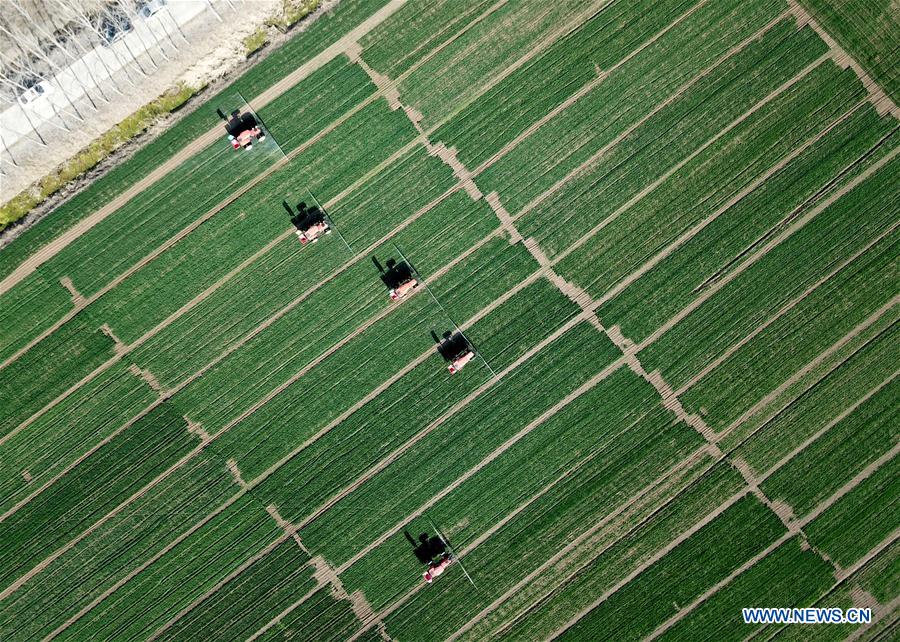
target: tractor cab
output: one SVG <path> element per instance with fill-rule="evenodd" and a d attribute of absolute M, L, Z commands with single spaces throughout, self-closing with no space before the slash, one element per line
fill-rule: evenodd
<path fill-rule="evenodd" d="M 454 374 L 460 371 L 471 361 L 476 357 L 476 353 L 473 347 L 461 331 L 457 328 L 456 332 L 446 332 L 443 337 L 443 341 L 439 339 L 433 331 L 432 336 L 438 344 L 438 352 L 445 359 L 450 374 Z"/>
<path fill-rule="evenodd" d="M 435 560 L 429 562 L 427 570 L 423 573 L 423 578 L 427 584 L 431 584 L 435 578 L 441 575 L 454 561 L 453 555 L 449 552 L 444 552 Z"/>
<path fill-rule="evenodd" d="M 228 139 L 235 150 L 243 148 L 248 150 L 252 149 L 254 141 L 262 142 L 266 139 L 265 131 L 252 113 L 241 113 L 240 110 L 235 110 L 227 121 L 225 126 L 228 134 Z"/>
<path fill-rule="evenodd" d="M 298 215 L 292 219 L 292 223 L 296 226 L 296 234 L 301 243 L 304 245 L 311 242 L 315 244 L 320 236 L 330 234 L 331 228 L 328 221 L 322 212 L 317 208 L 307 210 L 306 203 L 300 203 L 298 207 L 299 211 Z"/>

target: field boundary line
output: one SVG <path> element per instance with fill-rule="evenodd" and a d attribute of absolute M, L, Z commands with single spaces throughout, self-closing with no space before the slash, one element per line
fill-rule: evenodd
<path fill-rule="evenodd" d="M 900 110 L 891 98 L 882 88 L 863 68 L 819 23 L 797 0 L 787 0 L 791 11 L 797 20 L 798 28 L 808 25 L 831 50 L 834 61 L 843 68 L 851 68 L 863 85 L 869 95 L 868 101 L 872 103 L 878 114 L 883 116 L 889 114 L 896 119 L 900 119 Z"/>
<path fill-rule="evenodd" d="M 679 87 L 663 101 L 592 155 L 569 172 L 527 204 L 517 213 L 516 218 L 523 216 L 534 209 L 557 192 L 567 183 L 581 174 L 593 165 L 609 151 L 623 141 L 636 130 L 667 107 L 675 102 L 693 86 L 733 56 L 741 51 L 791 14 L 787 10 L 727 51 L 712 63 Z"/>
<path fill-rule="evenodd" d="M 549 420 L 559 411 L 563 409 L 594 388 L 626 363 L 624 357 L 619 357 L 551 407 L 542 413 L 492 451 L 474 466 L 458 477 L 417 509 L 371 542 L 336 569 L 340 575 L 373 550 L 397 533 L 412 520 L 422 515 L 449 494 L 498 458 L 533 431 Z M 586 461 L 594 457 L 592 453 L 580 461 L 569 470 L 577 469 Z"/>
<path fill-rule="evenodd" d="M 219 124 L 191 141 L 183 148 L 128 189 L 31 255 L 8 276 L 0 282 L 0 295 L 4 294 L 71 243 L 143 191 L 150 187 L 196 153 L 222 136 Z M 346 48 L 376 27 L 404 5 L 407 0 L 389 0 L 383 7 L 331 45 L 253 99 L 257 109 L 263 107 L 314 72 L 342 54 Z"/>

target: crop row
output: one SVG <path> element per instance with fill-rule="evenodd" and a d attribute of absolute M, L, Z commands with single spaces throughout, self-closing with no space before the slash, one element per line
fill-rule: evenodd
<path fill-rule="evenodd" d="M 391 304 L 378 272 L 368 260 L 353 265 L 317 291 L 235 352 L 186 389 L 176 399 L 185 412 L 211 430 L 217 429 L 258 398 L 287 380 L 314 358 L 349 335 L 374 315 L 385 310 Z M 466 234 L 452 237 L 423 239 L 413 257 L 434 255 L 445 262 L 464 251 L 474 240 Z M 391 245 L 375 250 L 374 257 L 384 268 L 390 260 L 401 261 L 401 257 Z M 438 216 L 441 212 L 431 211 L 413 225 L 424 232 L 439 222 Z M 387 334 L 382 334 L 383 339 L 401 328 L 403 321 L 398 322 L 384 319 L 367 333 L 378 333 L 378 327 L 391 327 Z M 367 345 L 363 352 L 355 352 L 351 360 L 367 358 L 365 350 L 371 351 L 374 344 L 364 336 L 350 343 Z M 427 297 L 413 307 L 431 315 L 438 312 Z M 401 308 L 393 316 L 400 316 L 407 321 L 417 316 Z M 258 378 L 251 387 L 247 385 L 247 372 L 258 372 Z M 504 292 L 488 283 L 486 294 L 498 296 Z M 422 339 L 431 342 L 428 332 L 415 343 L 420 346 Z M 467 270 L 465 262 L 456 269 Z M 482 307 L 491 299 L 483 299 Z"/>
<path fill-rule="evenodd" d="M 95 454 L 0 524 L 4 546 L 0 558 L 0 584 L 7 586 L 45 557 L 77 535 L 168 467 L 171 463 L 191 450 L 197 444 L 197 438 L 189 434 L 184 420 L 169 406 L 164 404 L 137 422 L 128 430 L 106 444 Z"/>
<path fill-rule="evenodd" d="M 588 461 L 518 513 L 485 541 L 467 553 L 464 559 L 467 569 L 477 583 L 481 579 L 481 591 L 474 593 L 459 572 L 440 592 L 422 591 L 387 621 L 389 631 L 403 638 L 416 638 L 428 629 L 436 634 L 448 635 L 458 628 L 548 560 L 630 500 L 633 495 L 697 447 L 699 438 L 690 428 L 676 422 L 673 416 L 658 407 L 626 430 L 596 457 Z M 451 599 L 456 607 L 453 613 L 439 619 L 435 606 L 440 599 Z M 457 545 L 466 545 L 463 538 Z"/>
<path fill-rule="evenodd" d="M 512 61 L 524 55 L 555 31 L 588 18 L 586 12 L 593 12 L 600 3 L 595 0 L 575 0 L 559 4 L 513 2 L 505 4 L 451 43 L 409 75 L 399 86 L 403 102 L 414 107 L 423 114 L 423 127 L 430 128 L 448 116 L 459 106 L 474 98 L 479 88 L 488 83 Z M 477 50 L 478 56 L 470 55 Z"/>
<path fill-rule="evenodd" d="M 62 233 L 77 221 L 101 207 L 159 166 L 191 140 L 219 123 L 215 110 L 221 98 L 240 92 L 250 100 L 335 42 L 349 30 L 367 18 L 384 4 L 384 0 L 348 0 L 330 14 L 318 20 L 308 28 L 252 67 L 226 87 L 139 150 L 129 159 L 120 164 L 20 236 L 15 243 L 0 254 L 0 275 L 5 276 L 40 247 Z"/>
<path fill-rule="evenodd" d="M 384 318 L 289 387 L 249 417 L 230 429 L 219 441 L 222 448 L 241 463 L 252 478 L 337 417 L 396 371 L 397 365 L 408 363 L 424 352 L 435 348 L 431 332 L 448 327 L 449 322 L 443 311 L 424 295 L 403 303 L 402 308 Z M 545 301 L 535 300 L 534 295 L 539 289 L 533 287 L 531 291 L 525 290 L 505 304 L 505 309 L 520 312 L 524 308 L 537 315 L 542 313 L 543 324 L 522 328 L 531 319 L 525 314 L 518 324 L 500 324 L 502 331 L 493 331 L 491 337 L 502 336 L 505 342 L 520 342 L 525 345 L 536 335 L 540 337 L 554 329 L 568 310 L 551 298 Z M 491 355 L 491 346 L 487 340 L 480 345 L 486 355 Z"/>
<path fill-rule="evenodd" d="M 500 606 L 495 615 L 489 615 L 464 638 L 473 641 L 493 628 L 492 636 L 516 639 L 546 639 L 559 627 L 585 609 L 600 596 L 625 579 L 661 549 L 670 544 L 681 534 L 696 526 L 711 510 L 727 501 L 741 488 L 743 481 L 738 473 L 726 464 L 717 464 L 705 454 L 696 464 L 664 481 L 635 503 L 636 507 L 627 509 L 604 525 L 596 535 L 587 539 L 572 553 L 563 557 L 533 581 L 537 589 L 524 589 L 526 599 L 511 601 L 517 608 L 513 610 Z"/>
<path fill-rule="evenodd" d="M 521 365 L 499 385 L 491 388 L 448 419 L 409 449 L 375 477 L 346 497 L 303 530 L 302 535 L 312 550 L 320 552 L 337 565 L 342 564 L 367 544 L 439 492 L 462 471 L 470 469 L 523 427 L 615 359 L 615 348 L 590 325 L 582 322 Z M 539 281 L 524 300 L 541 306 L 539 295 L 553 297 Z M 523 330 L 509 309 L 487 317 L 496 322 L 504 321 Z M 540 336 L 533 336 L 529 342 L 519 341 L 524 346 L 536 343 Z M 561 325 L 565 318 L 556 313 L 557 324 Z M 551 387 L 547 382 L 559 383 Z"/>
<path fill-rule="evenodd" d="M 642 352 L 642 362 L 650 369 L 660 368 L 674 387 L 681 387 L 704 366 L 730 346 L 746 336 L 783 306 L 873 241 L 894 222 L 889 185 L 895 184 L 900 161 L 883 169 L 825 210 L 754 264 Z M 798 335 L 798 348 L 771 369 L 759 370 L 761 380 L 745 381 L 747 392 L 725 402 L 719 397 L 726 388 L 736 392 L 731 384 L 724 384 L 734 372 L 733 367 L 754 350 L 754 344 L 780 331 L 784 319 L 809 319 L 808 314 L 841 307 L 835 299 L 824 301 L 814 292 L 750 343 L 744 346 L 682 397 L 685 406 L 695 411 L 715 402 L 714 414 L 710 415 L 710 423 L 720 430 L 762 396 L 761 390 L 768 391 L 858 324 L 890 297 L 893 292 L 886 292 L 886 276 L 875 279 L 858 295 L 840 288 L 833 290 L 826 283 L 822 293 L 831 291 L 834 296 L 847 297 L 846 318 L 834 318 L 822 336 Z M 865 253 L 833 277 L 838 285 L 857 283 L 864 273 L 875 274 Z M 884 256 L 896 242 L 896 233 L 890 233 L 872 247 L 870 257 Z M 731 321 L 726 327 L 718 320 L 725 314 Z"/>
<path fill-rule="evenodd" d="M 0 435 L 6 436 L 21 423 L 113 355 L 113 341 L 98 330 L 89 326 L 82 317 L 76 317 L 73 321 L 0 372 Z"/>
<path fill-rule="evenodd" d="M 596 461 L 609 463 L 634 449 L 622 444 L 641 443 L 639 425 L 646 424 L 658 429 L 660 416 L 650 420 L 648 415 L 661 415 L 657 396 L 652 387 L 625 368 L 619 368 L 605 379 L 535 428 L 505 452 L 428 510 L 428 516 L 439 524 L 457 547 L 474 539 L 576 464 L 587 471 Z M 345 585 L 362 588 L 369 599 L 379 605 L 387 604 L 418 580 L 419 566 L 414 563 L 410 546 L 404 535 L 397 533 L 342 574 Z M 417 538 L 422 530 L 432 535 L 433 528 L 421 517 L 406 524 L 404 530 Z M 522 429 L 526 424 L 518 423 L 511 429 Z"/>
<path fill-rule="evenodd" d="M 716 87 L 716 80 L 696 80 L 697 75 L 777 16 L 781 8 L 766 0 L 748 3 L 718 2 L 704 5 L 611 74 L 590 91 L 544 125 L 498 162 L 484 172 L 479 182 L 486 191 L 497 190 L 510 212 L 514 213 L 640 121 L 657 105 L 669 98 L 679 87 L 689 82 Z M 711 73 L 725 77 L 735 74 L 754 93 L 761 82 L 765 85 L 765 73 L 761 79 L 751 73 L 741 76 L 740 69 L 749 68 L 743 63 L 727 60 Z M 795 25 L 785 20 L 765 36 L 770 47 L 797 31 Z M 688 127 L 683 132 L 679 130 L 676 147 L 681 148 L 681 136 L 692 141 L 696 134 Z M 810 34 L 798 40 L 812 42 L 820 55 L 825 47 Z M 703 109 L 702 99 L 697 103 L 682 103 Z M 776 69 L 774 81 L 784 73 Z M 739 106 L 743 101 L 739 94 L 735 98 Z M 758 61 L 762 56 L 758 53 L 751 57 Z M 714 110 L 711 117 L 719 119 Z M 788 71 L 795 66 L 790 62 Z"/>
<path fill-rule="evenodd" d="M 832 494 L 866 466 L 880 457 L 894 445 L 900 412 L 896 405 L 900 384 L 896 380 L 881 389 L 823 435 L 795 456 L 761 485 L 769 499 L 785 501 L 798 516 L 802 516 Z"/>
<path fill-rule="evenodd" d="M 478 360 L 457 376 L 450 377 L 440 356 L 436 350 L 433 355 L 405 375 L 355 413 L 295 455 L 262 484 L 256 492 L 296 521 L 305 517 L 337 490 L 346 486 L 484 383 L 490 375 L 485 366 Z M 508 319 L 507 310 L 503 306 L 475 324 L 467 333 L 482 336 L 486 334 L 481 327 L 493 325 L 491 318 L 498 314 Z M 435 328 L 435 335 L 442 335 L 442 328 Z M 495 257 L 502 258 L 502 253 L 494 253 Z"/>
<path fill-rule="evenodd" d="M 335 599 L 329 586 L 324 586 L 281 619 L 258 639 L 263 641 L 306 640 L 320 640 L 324 642 L 337 642 L 347 640 L 360 629 L 361 623 L 354 613 L 348 601 Z M 373 628 L 374 634 L 372 638 L 360 637 L 361 642 L 374 642 L 382 639 L 377 630 Z"/>
<path fill-rule="evenodd" d="M 368 246 L 388 234 L 405 220 L 456 184 L 450 168 L 437 158 L 428 154 L 425 149 L 417 146 L 412 152 L 399 161 L 391 165 L 338 202 L 328 213 L 352 246 L 359 248 Z"/>
<path fill-rule="evenodd" d="M 837 39 L 853 58 L 867 70 L 895 103 L 900 102 L 900 78 L 888 52 L 896 53 L 896 46 L 900 32 L 895 9 L 890 3 L 861 0 L 807 0 L 806 5 L 825 31 Z"/>
<path fill-rule="evenodd" d="M 424 53 L 471 23 L 493 4 L 495 0 L 436 0 L 423 5 L 416 3 L 407 3 L 360 40 L 365 61 L 373 68 L 389 77 L 394 78 L 409 69 Z"/>
<path fill-rule="evenodd" d="M 811 605 L 818 596 L 830 587 L 834 579 L 834 569 L 815 552 L 807 547 L 803 547 L 799 538 L 789 540 L 738 576 L 692 611 L 657 639 L 664 640 L 684 640 L 713 639 L 722 641 L 731 640 L 743 640 L 763 627 L 746 625 L 741 616 L 742 608 L 776 605 L 780 607 L 801 607 Z"/>
<path fill-rule="evenodd" d="M 99 525 L 89 534 L 49 563 L 38 575 L 26 582 L 0 605 L 0 629 L 7 640 L 31 640 L 44 637 L 123 579 L 132 571 L 148 561 L 187 529 L 188 516 L 207 515 L 234 493 L 235 486 L 221 461 L 202 453 L 172 475 L 148 490 L 145 494 Z M 273 525 L 271 518 L 262 513 Z"/>
<path fill-rule="evenodd" d="M 309 565 L 309 556 L 303 552 L 293 539 L 288 539 L 280 544 L 272 551 L 251 564 L 187 614 L 181 618 L 158 639 L 167 640 L 229 640 L 246 639 L 318 585 L 312 576 L 313 569 Z"/>
<path fill-rule="evenodd" d="M 556 41 L 537 57 L 508 76 L 436 131 L 433 138 L 455 145 L 460 149 L 460 157 L 467 166 L 474 167 L 483 162 L 531 124 L 560 104 L 597 75 L 597 69 L 608 69 L 623 59 L 627 54 L 668 24 L 698 0 L 668 0 L 661 2 L 643 1 L 635 3 L 613 3 L 597 13 L 570 34 Z"/>
<path fill-rule="evenodd" d="M 570 274 L 577 283 L 595 295 L 602 293 L 635 270 L 683 234 L 727 204 L 743 190 L 749 189 L 801 145 L 817 135 L 861 97 L 862 87 L 846 82 L 847 78 L 835 65 L 822 64 L 789 90 L 757 111 L 702 151 L 633 205 L 611 217 L 600 234 L 595 235 L 561 262 L 558 269 L 564 274 Z M 616 193 L 621 189 L 626 194 L 636 194 L 646 186 L 645 173 L 662 174 L 672 166 L 666 161 L 630 159 L 622 172 L 610 171 L 614 155 L 597 165 L 603 178 L 571 205 L 575 211 L 599 199 L 622 200 Z M 551 250 L 566 247 L 570 239 L 556 238 L 551 243 Z M 570 238 L 582 230 L 575 226 L 575 231 L 567 231 Z"/>
<path fill-rule="evenodd" d="M 640 342 L 691 301 L 704 286 L 728 275 L 746 255 L 780 230 L 795 212 L 807 211 L 864 170 L 867 158 L 879 158 L 900 142 L 900 135 L 890 135 L 891 124 L 877 117 L 872 109 L 865 108 L 853 113 L 757 188 L 729 208 L 600 308 L 598 312 L 606 323 L 619 325 L 626 336 Z"/>
<path fill-rule="evenodd" d="M 893 223 L 891 207 L 887 206 L 900 162 L 894 162 L 859 184 L 850 192 L 820 212 L 805 225 L 759 259 L 681 322 L 642 352 L 642 360 L 648 368 L 662 368 L 674 387 L 678 388 L 720 351 L 746 335 L 778 309 L 797 296 L 839 262 L 864 247 Z M 711 318 L 726 313 L 732 321 L 726 327 Z M 707 331 L 698 331 L 700 322 Z"/>
<path fill-rule="evenodd" d="M 894 532 L 900 520 L 900 459 L 895 457 L 881 466 L 870 476 L 826 510 L 817 518 L 804 528 L 811 544 L 828 556 L 838 565 L 845 568 L 850 567 L 871 550 Z M 893 425 L 897 425 L 895 415 Z"/>
<path fill-rule="evenodd" d="M 753 470 L 760 472 L 767 471 L 795 448 L 837 419 L 845 410 L 852 407 L 895 375 L 900 353 L 900 324 L 894 324 L 862 347 L 813 386 L 797 396 L 796 400 L 768 421 L 756 432 L 737 447 L 735 454 L 749 464 Z M 722 443 L 728 449 L 732 448 L 731 439 Z"/>
<path fill-rule="evenodd" d="M 284 535 L 274 521 L 253 498 L 245 496 L 188 537 L 101 602 L 61 635 L 62 639 L 105 639 L 128 640 L 143 639 L 228 576 L 245 562 Z"/>
<path fill-rule="evenodd" d="M 323 279 L 351 255 L 336 235 L 304 250 L 293 236 L 278 243 L 209 296 L 205 301 L 177 319 L 136 352 L 135 359 L 148 365 L 161 379 L 171 383 L 198 369 L 222 350 L 222 346 L 236 340 L 307 289 Z M 285 170 L 281 184 L 269 181 L 263 187 L 269 195 L 266 207 L 249 213 L 245 218 L 232 225 L 228 218 L 209 228 L 208 235 L 228 234 L 220 250 L 215 250 L 211 256 L 232 253 L 239 258 L 290 227 L 280 200 L 291 200 L 294 208 L 300 201 L 312 205 L 296 175 L 300 166 L 297 158 Z M 197 238 L 186 242 L 184 249 L 167 253 L 166 262 L 184 266 L 160 289 L 161 295 L 170 294 L 170 299 L 180 304 L 187 296 L 196 295 L 197 289 L 225 271 L 213 262 L 196 267 L 188 264 L 198 249 L 191 246 L 206 244 L 202 228 L 190 236 Z M 390 196 L 398 198 L 400 193 L 417 194 L 397 211 L 406 218 L 448 183 L 449 171 L 434 160 L 414 153 L 411 166 L 416 171 L 402 175 L 405 182 L 391 183 Z M 335 216 L 338 232 L 353 232 L 353 222 L 363 228 L 378 212 L 361 209 L 352 213 L 359 221 L 352 221 L 348 231 L 342 218 Z M 245 231 L 252 236 L 258 224 L 255 219 L 262 217 L 265 233 L 254 244 L 247 243 Z M 155 281 L 153 269 L 133 286 L 136 291 Z M 169 291 L 187 281 L 197 284 L 181 296 Z M 390 168 L 375 176 L 357 191 L 364 191 L 369 182 L 380 183 Z M 416 182 L 428 184 L 419 193 L 409 187 Z M 237 262 L 231 257 L 223 265 L 229 266 Z M 134 296 L 129 296 L 126 289 L 126 302 L 134 302 Z M 171 303 L 162 308 L 165 310 L 177 309 Z M 345 176 L 346 185 L 357 176 Z M 411 164 L 406 160 L 399 161 L 405 168 Z M 204 338 L 197 343 L 198 334 Z"/>
<path fill-rule="evenodd" d="M 58 404 L 37 419 L 25 429 L 18 432 L 3 444 L 4 456 L 0 462 L 0 513 L 4 512 L 62 470 L 84 452 L 86 448 L 101 441 L 157 398 L 157 394 L 123 365 L 117 365 L 78 391 L 67 402 Z M 28 481 L 23 477 L 27 473 Z"/>
<path fill-rule="evenodd" d="M 46 279 L 40 271 L 36 271 L 21 282 L 15 288 L 4 294 L 0 300 L 0 362 L 4 361 L 39 334 L 55 320 L 60 318 L 72 309 L 73 304 L 71 294 L 58 282 Z"/>
<path fill-rule="evenodd" d="M 563 635 L 562 639 L 602 639 L 637 640 L 652 632 L 654 628 L 676 613 L 680 605 L 686 604 L 726 577 L 744 562 L 763 550 L 783 533 L 784 528 L 772 512 L 751 495 L 741 500 L 665 556 L 582 618 Z"/>

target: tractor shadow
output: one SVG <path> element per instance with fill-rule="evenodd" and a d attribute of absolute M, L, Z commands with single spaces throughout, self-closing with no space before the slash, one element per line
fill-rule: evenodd
<path fill-rule="evenodd" d="M 217 109 L 218 116 L 226 121 L 225 128 L 229 135 L 236 136 L 243 131 L 256 127 L 259 123 L 254 114 L 247 112 L 242 114 L 240 110 L 234 110 L 229 117 L 224 114 L 221 109 Z"/>
<path fill-rule="evenodd" d="M 373 263 L 380 274 L 381 280 L 388 289 L 394 289 L 409 280 L 413 277 L 412 268 L 404 261 L 399 262 L 392 258 L 387 260 L 383 266 L 374 255 L 372 258 Z"/>
<path fill-rule="evenodd" d="M 417 559 L 423 564 L 428 564 L 433 559 L 443 554 L 446 550 L 446 546 L 439 536 L 436 535 L 430 536 L 426 533 L 421 533 L 417 542 L 408 531 L 404 531 L 405 537 L 413 547 L 413 551 Z"/>
<path fill-rule="evenodd" d="M 289 217 L 292 224 L 299 230 L 303 231 L 309 229 L 311 226 L 325 221 L 325 213 L 315 206 L 309 208 L 304 201 L 300 201 L 296 206 L 296 213 L 289 203 L 283 199 L 282 204 Z"/>
<path fill-rule="evenodd" d="M 445 361 L 449 362 L 471 348 L 470 344 L 461 332 L 446 331 L 440 338 L 436 332 L 432 330 L 431 335 L 437 346 L 437 351 Z"/>

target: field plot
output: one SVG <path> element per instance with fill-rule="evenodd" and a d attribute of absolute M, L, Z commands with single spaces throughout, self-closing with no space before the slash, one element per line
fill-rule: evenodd
<path fill-rule="evenodd" d="M 880 0 L 584 0 L 550 3 L 533 0 L 341 0 L 107 176 L 97 181 L 0 253 L 0 331 L 0 637 L 4 640 L 600 640 L 888 639 L 898 618 L 900 270 L 900 128 L 896 108 L 896 10 Z M 872 608 L 873 623 L 807 627 L 745 625 L 740 609 L 749 606 Z M 231 150 L 216 112 L 251 107 L 270 136 L 251 150 Z"/>

